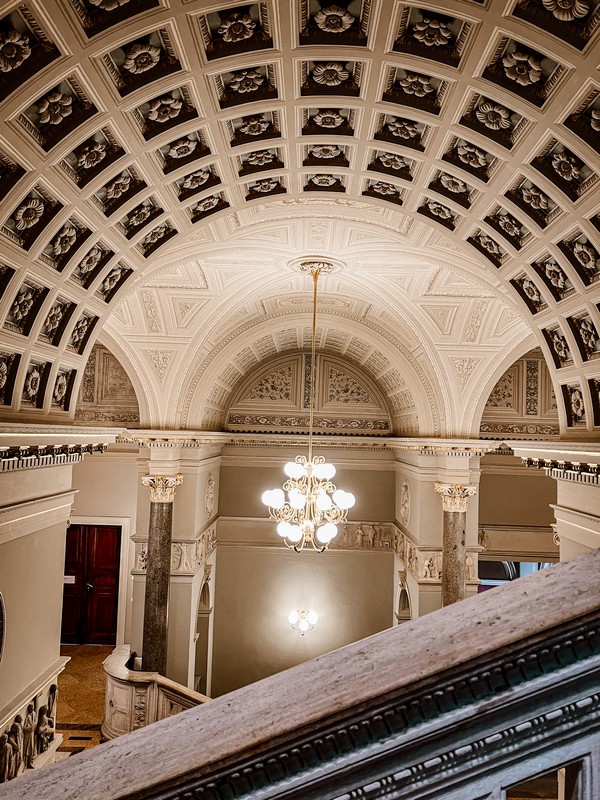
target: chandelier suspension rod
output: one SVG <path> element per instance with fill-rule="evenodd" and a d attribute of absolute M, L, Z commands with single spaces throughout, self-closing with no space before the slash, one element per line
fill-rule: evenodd
<path fill-rule="evenodd" d="M 315 267 L 311 272 L 313 279 L 313 306 L 312 329 L 311 363 L 310 372 L 310 387 L 309 410 L 309 431 L 308 460 L 312 462 L 312 448 L 313 430 L 314 408 L 315 369 L 316 337 L 317 292 L 317 287 L 320 269 Z"/>

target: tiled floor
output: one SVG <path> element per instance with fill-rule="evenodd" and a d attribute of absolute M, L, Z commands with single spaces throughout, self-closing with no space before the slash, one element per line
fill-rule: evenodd
<path fill-rule="evenodd" d="M 69 656 L 70 660 L 58 680 L 57 731 L 63 734 L 63 741 L 57 753 L 57 758 L 64 758 L 100 743 L 100 728 L 104 714 L 105 675 L 101 664 L 114 648 L 110 646 L 76 645 L 62 645 L 60 655 Z"/>

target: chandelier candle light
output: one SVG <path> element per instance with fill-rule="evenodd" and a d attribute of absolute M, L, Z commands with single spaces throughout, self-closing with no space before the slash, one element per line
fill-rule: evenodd
<path fill-rule="evenodd" d="M 337 534 L 337 525 L 346 522 L 348 510 L 355 504 L 354 494 L 336 488 L 331 481 L 336 471 L 335 466 L 326 462 L 323 456 L 313 456 L 313 437 L 317 288 L 319 273 L 331 271 L 333 265 L 327 262 L 311 261 L 301 263 L 300 269 L 311 274 L 313 278 L 313 309 L 310 377 L 308 457 L 301 455 L 285 465 L 284 470 L 288 478 L 281 489 L 266 490 L 261 499 L 269 508 L 270 518 L 278 522 L 277 531 L 288 547 L 298 552 L 309 545 L 318 552 L 325 550 Z"/>

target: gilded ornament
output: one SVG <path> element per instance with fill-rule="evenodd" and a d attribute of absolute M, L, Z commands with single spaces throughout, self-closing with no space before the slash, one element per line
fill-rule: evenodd
<path fill-rule="evenodd" d="M 52 92 L 38 104 L 39 122 L 43 124 L 48 124 L 57 125 L 62 123 L 62 121 L 72 113 L 72 104 L 73 98 L 69 95 L 59 92 Z"/>
<path fill-rule="evenodd" d="M 542 69 L 540 61 L 532 55 L 519 51 L 515 51 L 506 55 L 502 58 L 502 62 L 506 76 L 520 85 L 525 86 L 539 82 L 542 77 Z"/>
<path fill-rule="evenodd" d="M 493 255 L 500 256 L 501 252 L 498 245 L 491 237 L 484 233 L 480 233 L 477 238 L 480 245 L 487 251 Z"/>
<path fill-rule="evenodd" d="M 77 237 L 77 230 L 73 225 L 66 224 L 52 242 L 52 246 L 55 257 L 56 256 L 66 253 L 72 246 L 75 242 Z"/>
<path fill-rule="evenodd" d="M 434 18 L 428 18 L 424 17 L 422 21 L 416 23 L 413 29 L 413 37 L 426 46 L 444 46 L 450 42 L 452 35 L 446 24 Z"/>
<path fill-rule="evenodd" d="M 393 120 L 386 125 L 391 134 L 399 138 L 408 139 L 415 138 L 419 135 L 417 127 L 412 123 L 402 120 Z"/>
<path fill-rule="evenodd" d="M 581 420 L 585 414 L 585 409 L 583 396 L 580 389 L 576 388 L 572 388 L 570 394 L 570 402 L 572 413 L 577 420 Z"/>
<path fill-rule="evenodd" d="M 53 393 L 53 398 L 56 403 L 61 404 L 66 394 L 67 388 L 67 379 L 65 374 L 61 373 L 57 377 Z"/>
<path fill-rule="evenodd" d="M 344 121 L 344 117 L 336 110 L 320 110 L 313 118 L 314 123 L 321 127 L 328 128 L 335 128 L 340 126 Z"/>
<path fill-rule="evenodd" d="M 336 178 L 331 175 L 321 174 L 316 175 L 312 176 L 311 181 L 316 185 L 322 187 L 328 187 L 334 185 L 336 182 Z"/>
<path fill-rule="evenodd" d="M 95 245 L 82 260 L 79 265 L 79 271 L 82 276 L 94 270 L 100 261 L 103 255 L 102 250 Z"/>
<path fill-rule="evenodd" d="M 476 168 L 487 167 L 487 162 L 486 153 L 477 147 L 468 143 L 466 143 L 456 146 L 456 152 L 460 160 L 469 165 Z"/>
<path fill-rule="evenodd" d="M 127 192 L 130 187 L 131 177 L 128 173 L 120 176 L 105 186 L 107 200 L 112 200 L 117 199 Z"/>
<path fill-rule="evenodd" d="M 533 303 L 538 304 L 543 304 L 543 300 L 539 291 L 537 287 L 533 281 L 528 278 L 524 278 L 521 284 L 523 290 L 525 294 Z"/>
<path fill-rule="evenodd" d="M 432 86 L 428 77 L 414 73 L 408 73 L 398 81 L 399 86 L 401 87 L 406 94 L 413 95 L 417 97 L 423 97 L 434 91 L 434 87 Z"/>
<path fill-rule="evenodd" d="M 311 148 L 310 152 L 313 156 L 317 158 L 328 159 L 334 158 L 340 155 L 342 151 L 335 145 L 316 145 Z"/>
<path fill-rule="evenodd" d="M 182 188 L 187 189 L 195 189 L 207 182 L 211 175 L 210 171 L 201 169 L 185 177 L 182 183 Z"/>
<path fill-rule="evenodd" d="M 552 285 L 560 289 L 566 288 L 567 277 L 564 272 L 554 260 L 547 260 L 543 265 L 544 271 L 546 276 Z"/>
<path fill-rule="evenodd" d="M 112 11 L 117 9 L 122 6 L 127 4 L 130 0 L 89 0 L 92 6 L 96 6 L 103 10 L 108 11 Z"/>
<path fill-rule="evenodd" d="M 542 4 L 546 10 L 551 12 L 556 19 L 568 22 L 585 17 L 589 13 L 590 5 L 586 0 L 542 0 Z"/>
<path fill-rule="evenodd" d="M 594 247 L 588 242 L 575 242 L 573 248 L 573 252 L 578 262 L 589 272 L 593 275 L 600 267 L 600 256 Z"/>
<path fill-rule="evenodd" d="M 563 362 L 570 359 L 570 354 L 566 340 L 562 334 L 557 330 L 551 332 L 551 343 L 554 350 L 560 361 Z"/>
<path fill-rule="evenodd" d="M 132 211 L 128 216 L 128 227 L 136 227 L 140 225 L 147 220 L 150 215 L 152 208 L 148 205 L 141 205 Z"/>
<path fill-rule="evenodd" d="M 35 292 L 31 289 L 25 289 L 19 293 L 11 308 L 10 315 L 18 322 L 25 320 L 33 305 L 35 298 Z"/>
<path fill-rule="evenodd" d="M 102 283 L 101 288 L 102 293 L 106 295 L 117 285 L 123 275 L 123 271 L 121 267 L 114 267 Z"/>
<path fill-rule="evenodd" d="M 0 33 L 0 71 L 5 72 L 10 72 L 22 65 L 26 59 L 30 57 L 31 53 L 31 49 L 29 43 L 29 38 L 25 35 L 13 29 L 6 32 Z"/>
<path fill-rule="evenodd" d="M 150 101 L 148 115 L 149 119 L 160 123 L 164 123 L 171 119 L 176 118 L 180 112 L 183 106 L 182 101 L 169 95 L 166 95 Z"/>
<path fill-rule="evenodd" d="M 252 37 L 256 28 L 256 24 L 249 14 L 234 13 L 222 21 L 217 31 L 222 37 L 225 42 L 233 43 L 245 40 Z"/>
<path fill-rule="evenodd" d="M 465 182 L 453 176 L 443 172 L 440 177 L 440 183 L 449 191 L 459 194 L 467 192 L 467 186 Z"/>
<path fill-rule="evenodd" d="M 243 70 L 238 73 L 235 73 L 229 84 L 230 89 L 241 94 L 249 92 L 257 91 L 264 82 L 266 78 L 260 73 L 252 68 L 248 70 Z"/>
<path fill-rule="evenodd" d="M 383 166 L 391 169 L 398 170 L 406 169 L 409 166 L 405 159 L 400 156 L 394 154 L 386 153 L 380 153 L 379 159 Z"/>
<path fill-rule="evenodd" d="M 123 63 L 123 68 L 133 74 L 139 74 L 151 69 L 159 63 L 161 54 L 160 48 L 150 44 L 146 44 L 136 43 L 124 53 L 126 57 Z"/>
<path fill-rule="evenodd" d="M 549 198 L 538 188 L 533 185 L 529 187 L 522 186 L 521 190 L 521 194 L 525 202 L 533 208 L 537 210 L 548 210 L 549 206 Z"/>
<path fill-rule="evenodd" d="M 255 166 L 264 166 L 271 163 L 275 160 L 275 155 L 271 152 L 267 150 L 263 150 L 250 153 L 246 158 L 246 162 Z"/>
<path fill-rule="evenodd" d="M 312 76 L 315 82 L 329 86 L 339 86 L 350 77 L 350 73 L 340 62 L 329 62 L 322 64 L 316 64 L 313 69 Z"/>
<path fill-rule="evenodd" d="M 197 146 L 197 141 L 187 138 L 182 138 L 172 143 L 168 151 L 168 155 L 172 158 L 182 158 L 191 154 Z"/>
<path fill-rule="evenodd" d="M 510 128 L 510 112 L 503 106 L 486 101 L 480 104 L 476 109 L 475 113 L 478 120 L 487 127 L 493 130 L 497 130 Z"/>
<path fill-rule="evenodd" d="M 217 195 L 213 195 L 206 198 L 199 202 L 196 206 L 196 211 L 200 213 L 209 210 L 213 208 L 217 205 L 219 201 L 219 197 Z"/>
<path fill-rule="evenodd" d="M 14 215 L 14 219 L 18 230 L 32 227 L 37 224 L 43 214 L 45 206 L 43 202 L 36 198 L 28 198 L 17 210 Z"/>
<path fill-rule="evenodd" d="M 266 132 L 269 126 L 269 122 L 260 115 L 245 117 L 239 129 L 244 134 L 252 136 L 256 136 Z"/>
<path fill-rule="evenodd" d="M 428 200 L 427 205 L 430 212 L 434 215 L 446 220 L 452 218 L 452 212 L 448 208 L 436 201 L 432 200 Z"/>
<path fill-rule="evenodd" d="M 381 195 L 394 195 L 397 191 L 395 186 L 387 182 L 378 181 L 371 184 L 371 188 L 377 193 Z"/>
<path fill-rule="evenodd" d="M 279 183 L 276 179 L 265 179 L 256 182 L 252 189 L 257 192 L 266 193 L 273 191 L 277 187 Z"/>
<path fill-rule="evenodd" d="M 167 227 L 163 224 L 158 226 L 151 231 L 142 239 L 141 244 L 142 247 L 145 248 L 155 243 L 165 236 L 167 231 Z"/>
<path fill-rule="evenodd" d="M 318 27 L 322 30 L 329 33 L 342 33 L 351 27 L 352 23 L 355 21 L 355 17 L 347 10 L 336 5 L 332 5 L 323 8 L 314 15 L 314 20 Z"/>
<path fill-rule="evenodd" d="M 565 152 L 553 153 L 551 160 L 552 166 L 560 177 L 567 181 L 575 181 L 579 179 L 580 175 L 580 170 L 576 159 L 572 156 Z"/>
<path fill-rule="evenodd" d="M 28 374 L 25 382 L 24 389 L 25 393 L 31 401 L 36 396 L 39 390 L 41 381 L 41 375 L 37 368 L 34 367 Z"/>
<path fill-rule="evenodd" d="M 500 228 L 510 236 L 518 239 L 521 235 L 521 225 L 515 218 L 508 214 L 497 214 L 495 218 Z"/>
<path fill-rule="evenodd" d="M 44 326 L 45 330 L 48 335 L 52 334 L 58 327 L 64 315 L 64 307 L 60 304 L 58 304 L 52 308 L 45 319 Z"/>
<path fill-rule="evenodd" d="M 88 169 L 94 166 L 104 159 L 106 155 L 106 145 L 100 142 L 96 142 L 92 145 L 86 146 L 81 152 L 78 158 L 78 167 Z"/>

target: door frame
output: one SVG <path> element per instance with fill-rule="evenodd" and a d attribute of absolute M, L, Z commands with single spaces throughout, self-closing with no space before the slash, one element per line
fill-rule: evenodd
<path fill-rule="evenodd" d="M 130 537 L 131 519 L 127 517 L 101 516 L 89 516 L 73 515 L 69 521 L 71 525 L 94 526 L 119 526 L 121 530 L 120 563 L 117 617 L 116 646 L 125 644 L 126 614 L 131 605 L 128 601 L 128 584 L 133 566 L 134 550 L 134 545 Z"/>

